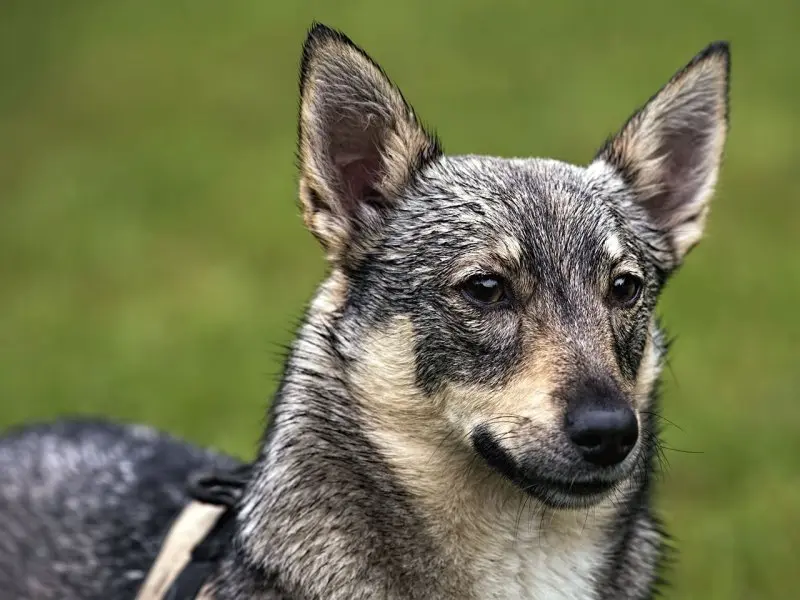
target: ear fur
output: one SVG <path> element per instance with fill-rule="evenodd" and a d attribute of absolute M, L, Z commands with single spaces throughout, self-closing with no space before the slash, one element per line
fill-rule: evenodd
<path fill-rule="evenodd" d="M 627 122 L 620 131 L 607 142 L 594 160 L 608 163 L 632 188 L 636 202 L 644 208 L 653 227 L 663 234 L 672 253 L 673 267 L 678 265 L 702 236 L 710 200 L 716 184 L 728 128 L 728 99 L 730 64 L 729 44 L 716 41 L 697 55 L 639 110 Z"/>
<path fill-rule="evenodd" d="M 442 153 L 435 137 L 424 130 L 400 92 L 376 63 L 344 34 L 320 24 L 313 24 L 305 42 L 300 72 L 299 159 L 300 165 L 300 200 L 306 225 L 325 247 L 332 262 L 341 260 L 358 251 L 379 228 L 387 212 L 397 202 L 397 196 L 416 171 Z"/>

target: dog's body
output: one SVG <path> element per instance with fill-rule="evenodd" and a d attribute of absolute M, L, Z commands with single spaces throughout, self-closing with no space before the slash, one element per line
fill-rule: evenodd
<path fill-rule="evenodd" d="M 651 598 L 657 583 L 665 543 L 651 508 L 651 486 L 658 446 L 656 387 L 665 347 L 652 312 L 662 287 L 700 237 L 719 166 L 727 127 L 728 50 L 726 44 L 711 45 L 655 95 L 584 169 L 552 160 L 445 156 L 383 72 L 345 36 L 317 25 L 306 42 L 301 73 L 300 192 L 306 223 L 326 250 L 332 268 L 310 305 L 290 353 L 259 454 L 239 507 L 234 537 L 208 586 L 214 597 L 283 600 L 341 599 L 590 600 Z M 70 423 L 20 430 L 0 442 L 0 593 L 22 598 L 132 598 L 185 499 L 180 488 L 193 471 L 235 463 L 141 428 L 96 423 Z"/>
<path fill-rule="evenodd" d="M 171 523 L 186 502 L 186 482 L 190 473 L 214 467 L 235 466 L 235 460 L 199 449 L 143 426 L 126 426 L 100 421 L 70 421 L 34 426 L 8 433 L 0 443 L 0 599 L 132 599 L 151 565 Z"/>

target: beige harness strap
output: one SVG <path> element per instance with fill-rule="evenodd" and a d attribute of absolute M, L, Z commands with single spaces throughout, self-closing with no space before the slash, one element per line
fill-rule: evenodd
<path fill-rule="evenodd" d="M 196 595 L 196 600 L 214 600 L 209 589 L 209 584 L 205 584 L 201 589 L 197 596 Z"/>
<path fill-rule="evenodd" d="M 135 600 L 161 600 L 166 592 L 190 560 L 192 550 L 202 540 L 215 524 L 227 507 L 192 501 L 182 511 L 168 533 L 157 558 Z M 208 586 L 204 586 L 196 600 L 211 600 L 207 590 Z"/>

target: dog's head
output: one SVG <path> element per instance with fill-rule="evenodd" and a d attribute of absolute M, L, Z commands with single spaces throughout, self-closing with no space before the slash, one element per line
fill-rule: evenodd
<path fill-rule="evenodd" d="M 659 369 L 661 348 L 653 314 L 662 286 L 701 237 L 726 138 L 729 55 L 726 43 L 712 44 L 679 72 L 607 142 L 587 167 L 575 166 L 552 160 L 444 156 L 437 139 L 426 131 L 407 102 L 381 69 L 344 35 L 317 24 L 308 36 L 302 62 L 300 128 L 300 196 L 306 224 L 326 249 L 333 270 L 344 282 L 335 334 L 361 381 L 387 382 L 366 387 L 407 417 L 407 427 L 424 429 L 419 404 L 427 405 L 426 417 L 460 438 L 466 451 L 478 453 L 498 472 L 552 507 L 588 506 L 598 501 L 632 473 L 652 432 L 647 431 L 649 399 Z"/>

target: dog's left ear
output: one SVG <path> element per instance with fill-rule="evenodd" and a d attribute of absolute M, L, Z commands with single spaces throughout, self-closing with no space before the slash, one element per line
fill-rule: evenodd
<path fill-rule="evenodd" d="M 299 126 L 300 198 L 306 225 L 322 244 L 333 262 L 346 260 L 359 252 L 379 230 L 382 221 L 395 204 L 403 187 L 420 167 L 442 153 L 436 140 L 424 130 L 400 92 L 371 58 L 343 34 L 320 24 L 314 24 L 305 42 L 301 70 L 301 102 Z"/>
<path fill-rule="evenodd" d="M 728 43 L 718 42 L 709 46 L 673 77 L 647 104 L 631 117 L 619 133 L 608 141 L 595 158 L 611 165 L 633 189 L 636 201 L 645 209 L 651 224 L 664 235 L 672 253 L 672 268 L 680 264 L 685 255 L 701 239 L 710 198 L 716 184 L 728 127 L 728 97 L 730 58 Z"/>

